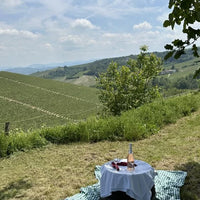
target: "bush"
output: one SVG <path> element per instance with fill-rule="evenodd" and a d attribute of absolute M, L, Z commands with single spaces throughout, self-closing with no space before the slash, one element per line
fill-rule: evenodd
<path fill-rule="evenodd" d="M 23 151 L 28 150 L 33 148 L 37 148 L 43 146 L 47 144 L 47 142 L 44 138 L 40 136 L 38 132 L 32 132 L 28 133 L 21 132 L 17 133 L 14 133 L 9 136 L 9 141 L 11 152 L 14 151 Z"/>
<path fill-rule="evenodd" d="M 108 140 L 112 141 L 117 140 L 138 140 L 149 136 L 156 133 L 164 126 L 171 123 L 175 123 L 177 119 L 186 116 L 195 111 L 200 107 L 200 97 L 199 92 L 195 94 L 191 94 L 164 99 L 158 99 L 152 103 L 146 104 L 136 109 L 130 110 L 117 117 L 109 116 L 102 118 L 92 117 L 84 121 L 77 123 L 69 123 L 64 126 L 58 126 L 51 128 L 44 128 L 38 131 L 25 133 L 24 132 L 12 133 L 8 136 L 0 133 L 0 157 L 3 157 L 17 151 L 23 151 L 43 146 L 49 142 L 59 144 L 64 144 L 81 141 L 88 142 L 95 142 L 103 140 Z"/>
<path fill-rule="evenodd" d="M 20 132 L 18 133 L 12 133 L 9 135 L 0 134 L 0 157 L 4 157 L 4 156 L 12 154 L 13 152 L 20 151 L 30 150 L 31 149 L 41 147 L 47 144 L 48 143 L 46 139 L 45 141 L 45 138 L 41 137 L 39 133 L 37 132 L 23 133 L 25 132 Z"/>
<path fill-rule="evenodd" d="M 45 138 L 46 140 L 51 142 L 52 143 L 61 144 L 65 144 L 82 140 L 85 141 L 86 141 L 86 137 L 84 135 L 85 130 L 84 123 L 80 123 L 82 122 L 78 123 L 80 124 L 70 123 L 64 126 L 58 126 L 51 128 L 43 128 L 41 131 L 41 136 Z"/>
<path fill-rule="evenodd" d="M 143 138 L 155 133 L 161 128 L 166 125 L 171 123 L 175 123 L 177 119 L 188 115 L 192 112 L 196 111 L 200 105 L 199 104 L 199 95 L 191 95 L 172 97 L 174 98 L 162 99 L 157 100 L 152 103 L 144 105 L 134 110 L 131 110 L 122 114 L 121 119 L 124 125 L 125 139 L 130 140 L 135 140 Z"/>
<path fill-rule="evenodd" d="M 108 116 L 105 118 L 100 119 L 94 118 L 90 118 L 90 119 L 86 121 L 86 127 L 87 131 L 88 139 L 90 142 L 95 142 L 103 140 L 119 140 L 124 137 L 124 128 L 119 117 Z"/>
<path fill-rule="evenodd" d="M 5 133 L 0 133 L 0 157 L 3 157 L 7 155 L 8 143 L 7 137 L 3 134 Z"/>

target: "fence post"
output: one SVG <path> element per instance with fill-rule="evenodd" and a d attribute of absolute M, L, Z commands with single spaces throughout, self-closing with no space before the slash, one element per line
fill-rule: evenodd
<path fill-rule="evenodd" d="M 9 128 L 10 122 L 6 122 L 5 125 L 5 135 L 9 135 Z"/>

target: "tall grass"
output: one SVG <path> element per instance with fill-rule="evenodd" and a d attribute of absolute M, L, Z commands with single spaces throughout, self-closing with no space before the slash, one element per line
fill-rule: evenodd
<path fill-rule="evenodd" d="M 13 133 L 8 136 L 0 133 L 0 157 L 8 155 L 16 151 L 22 151 L 38 147 L 45 145 L 49 142 L 59 144 L 65 144 L 79 141 L 88 142 L 95 142 L 104 140 L 108 140 L 112 141 L 117 140 L 138 140 L 149 136 L 156 133 L 164 126 L 171 123 L 175 123 L 177 119 L 186 116 L 195 111 L 200 107 L 200 93 L 194 93 L 166 99 L 159 99 L 153 102 L 132 110 L 122 113 L 122 115 L 118 117 L 108 116 L 104 118 L 93 117 L 78 123 L 69 123 L 63 126 L 58 126 L 51 128 L 43 128 L 37 131 L 27 133 L 23 132 L 17 133 Z"/>
<path fill-rule="evenodd" d="M 20 132 L 16 133 L 12 133 L 8 136 L 3 134 L 2 132 L 0 135 L 0 157 L 3 157 L 12 154 L 13 152 L 20 151 L 24 151 L 29 150 L 35 148 L 41 147 L 47 144 L 48 142 L 45 138 L 41 136 L 39 132 L 31 132 L 29 133 Z"/>
<path fill-rule="evenodd" d="M 175 123 L 179 118 L 186 116 L 198 109 L 200 105 L 199 100 L 199 95 L 195 94 L 188 94 L 190 95 L 181 96 L 165 99 L 160 99 L 149 104 L 142 106 L 135 110 L 131 110 L 127 112 L 122 114 L 121 119 L 124 126 L 124 134 L 125 132 L 124 138 L 127 140 L 135 140 L 143 138 L 148 136 L 157 132 L 164 126 L 171 123 Z"/>

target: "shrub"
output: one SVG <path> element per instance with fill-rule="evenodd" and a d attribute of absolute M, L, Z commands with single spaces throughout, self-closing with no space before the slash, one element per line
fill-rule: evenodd
<path fill-rule="evenodd" d="M 4 135 L 4 133 L 0 133 L 0 157 L 3 157 L 7 155 L 8 141 L 7 136 Z"/>
<path fill-rule="evenodd" d="M 59 144 L 64 144 L 81 141 L 88 142 L 95 142 L 103 140 L 108 140 L 112 141 L 117 140 L 138 140 L 149 136 L 158 132 L 160 128 L 170 123 L 174 123 L 178 119 L 195 111 L 200 107 L 200 96 L 197 92 L 196 94 L 191 94 L 164 99 L 158 99 L 152 103 L 146 104 L 136 109 L 130 110 L 117 117 L 111 116 L 107 116 L 102 118 L 92 117 L 78 123 L 69 123 L 64 126 L 58 126 L 51 128 L 44 128 L 37 131 L 25 133 L 21 131 L 17 133 L 12 133 L 8 136 L 5 136 L 2 132 L 0 135 L 0 157 L 3 157 L 17 151 L 23 151 L 43 146 L 49 142 Z"/>
<path fill-rule="evenodd" d="M 126 112 L 122 114 L 121 119 L 124 125 L 125 139 L 130 140 L 135 140 L 143 138 L 155 133 L 162 127 L 166 125 L 171 123 L 175 123 L 177 119 L 188 115 L 192 112 L 196 111 L 200 105 L 199 102 L 199 95 L 191 95 L 179 96 L 167 99 L 159 99 L 151 103 L 142 106 L 136 109 Z"/>
<path fill-rule="evenodd" d="M 41 137 L 41 135 L 37 132 L 23 133 L 25 132 L 19 132 L 17 133 L 12 133 L 9 135 L 0 134 L 0 157 L 4 157 L 4 156 L 12 154 L 13 152 L 20 151 L 30 150 L 31 149 L 41 147 L 47 144 L 48 143 L 46 139 L 45 141 L 45 138 Z"/>
<path fill-rule="evenodd" d="M 86 122 L 86 126 L 87 130 L 88 140 L 91 142 L 96 142 L 102 140 L 119 140 L 124 137 L 124 128 L 119 117 L 107 116 L 106 118 L 98 119 L 94 117 L 87 120 Z"/>
<path fill-rule="evenodd" d="M 83 123 L 79 123 L 78 125 L 75 123 L 68 123 L 67 125 L 63 126 L 59 126 L 48 128 L 43 128 L 41 131 L 41 136 L 52 143 L 61 144 L 65 144 L 82 140 L 84 141 L 86 140 L 84 134 L 85 130 L 84 129 L 84 125 Z"/>
<path fill-rule="evenodd" d="M 43 146 L 47 144 L 47 142 L 44 138 L 40 136 L 38 132 L 31 132 L 27 133 L 23 132 L 18 132 L 20 133 L 16 133 L 10 134 L 9 138 L 9 142 L 11 150 L 16 151 L 23 151 Z"/>

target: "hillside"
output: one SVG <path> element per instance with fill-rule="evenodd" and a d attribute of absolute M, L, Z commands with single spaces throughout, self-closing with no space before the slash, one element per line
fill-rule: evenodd
<path fill-rule="evenodd" d="M 49 79 L 55 79 L 61 81 L 68 82 L 81 85 L 90 86 L 94 86 L 95 84 L 95 76 L 98 76 L 99 73 L 104 72 L 105 72 L 108 66 L 112 61 L 117 62 L 121 67 L 121 65 L 125 65 L 129 59 L 136 59 L 138 55 L 131 55 L 129 56 L 119 57 L 103 59 L 92 62 L 85 64 L 68 67 L 67 66 L 54 68 L 54 69 L 41 72 L 39 72 L 32 74 L 34 76 Z M 185 76 L 186 72 L 189 73 L 193 73 L 199 66 L 198 59 L 194 58 L 192 54 L 191 50 L 187 50 L 185 55 L 184 55 L 179 59 L 177 60 L 173 58 L 163 62 L 163 69 L 170 69 L 174 67 L 178 70 L 176 74 L 180 74 L 176 77 L 181 77 Z M 165 56 L 166 52 L 152 52 L 154 53 L 163 60 L 164 56 Z"/>
<path fill-rule="evenodd" d="M 11 122 L 11 129 L 18 128 L 26 129 L 35 128 L 39 128 L 42 126 L 53 126 L 67 123 L 68 121 L 81 120 L 87 118 L 87 117 L 96 113 L 98 109 L 98 103 L 97 90 L 94 88 L 83 87 L 61 82 L 23 75 L 6 72 L 0 72 L 0 86 L 1 84 L 0 93 L 0 124 L 1 130 L 3 130 L 5 122 Z"/>
<path fill-rule="evenodd" d="M 96 143 L 77 143 L 66 145 L 50 145 L 41 149 L 37 149 L 27 152 L 17 153 L 9 158 L 0 159 L 0 175 L 1 179 L 0 186 L 0 200 L 13 200 L 17 199 L 24 200 L 30 199 L 39 200 L 55 200 L 64 199 L 67 197 L 79 192 L 81 187 L 91 185 L 97 182 L 94 175 L 94 169 L 96 165 L 101 165 L 106 162 L 115 158 L 125 158 L 127 154 L 129 142 L 118 141 L 114 142 L 103 141 Z M 156 169 L 171 170 L 183 170 L 188 172 L 185 183 L 181 191 L 181 200 L 200 200 L 200 195 L 199 191 L 200 187 L 200 159 L 199 142 L 200 126 L 199 122 L 200 118 L 200 112 L 198 111 L 190 116 L 180 119 L 177 123 L 165 127 L 157 134 L 143 140 L 133 142 L 133 150 L 135 159 L 146 161 Z M 78 160 L 81 165 L 76 165 Z"/>

